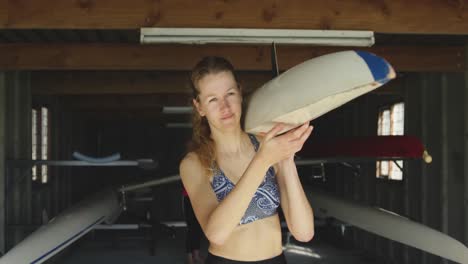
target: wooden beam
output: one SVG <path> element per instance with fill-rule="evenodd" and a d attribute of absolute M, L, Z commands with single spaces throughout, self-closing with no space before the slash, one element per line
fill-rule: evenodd
<path fill-rule="evenodd" d="M 462 72 L 466 67 L 464 59 L 465 55 L 465 51 L 463 46 L 378 46 L 370 48 L 361 48 L 358 50 L 365 50 L 378 55 L 386 59 L 397 71 L 404 72 Z M 317 49 L 306 47 L 290 47 L 278 47 L 278 62 L 282 68 L 286 69 L 294 66 L 308 58 L 312 58 L 329 53 L 350 48 L 344 48 L 324 47 Z"/>
<path fill-rule="evenodd" d="M 136 71 L 101 71 L 97 72 L 83 71 L 36 71 L 31 74 L 32 82 L 32 93 L 35 95 L 75 95 L 123 94 L 182 94 L 191 95 L 189 72 L 185 71 Z M 239 72 L 238 77 L 244 89 L 244 92 L 249 93 L 272 78 L 272 74 L 265 72 Z M 142 98 L 147 100 L 147 97 Z"/>
<path fill-rule="evenodd" d="M 58 99 L 64 109 L 73 109 L 82 110 L 87 109 L 94 110 L 92 109 L 112 110 L 121 109 L 150 110 L 158 112 L 161 112 L 163 106 L 186 106 L 190 105 L 190 94 L 173 94 L 141 95 L 81 95 L 59 96 Z"/>
<path fill-rule="evenodd" d="M 118 72 L 114 71 L 84 72 L 80 71 L 54 72 L 46 72 L 40 71 L 31 73 L 32 93 L 38 102 L 47 102 L 48 97 L 54 95 L 59 96 L 65 106 L 73 105 L 73 101 L 68 103 L 69 98 L 82 98 L 83 104 L 89 104 L 96 106 L 107 107 L 108 103 L 112 107 L 124 107 L 128 105 L 135 105 L 139 107 L 150 107 L 166 105 L 185 105 L 189 103 L 191 98 L 191 91 L 188 85 L 188 72 L 142 72 L 126 71 Z M 255 90 L 260 87 L 272 78 L 272 74 L 268 72 L 238 72 L 238 77 L 243 89 L 244 94 L 248 96 Z M 402 87 L 399 78 L 372 92 L 379 94 L 402 94 Z"/>
<path fill-rule="evenodd" d="M 175 122 L 189 122 L 191 118 L 191 114 L 165 114 L 162 110 L 162 106 L 188 106 L 190 101 L 190 96 L 187 94 L 161 94 L 157 95 L 75 95 L 57 96 L 60 103 L 62 112 L 78 114 L 90 119 L 100 119 L 104 120 L 111 119 L 149 119 L 164 123 Z M 35 98 L 40 100 L 40 96 Z"/>
<path fill-rule="evenodd" d="M 299 0 L 277 1 L 266 0 L 253 2 L 249 0 L 227 1 L 211 1 L 207 0 L 197 1 L 182 0 L 160 1 L 137 0 L 131 1 L 122 0 L 104 1 L 85 0 L 75 1 L 57 1 L 53 0 L 33 1 L 13 1 L 1 0 L 0 5 L 0 28 L 20 29 L 24 28 L 51 29 L 132 29 L 143 27 L 212 27 L 243 28 L 279 28 L 368 30 L 385 33 L 468 34 L 468 9 L 463 1 L 446 1 L 432 0 L 410 1 L 401 0 L 387 1 L 342 1 L 338 0 L 320 1 Z"/>
<path fill-rule="evenodd" d="M 204 45 L 200 46 L 178 45 L 150 45 L 128 44 L 47 44 L 2 44 L 0 48 L 0 69 L 35 70 L 187 70 L 191 69 L 200 58 L 209 55 L 225 56 L 239 69 L 248 70 L 265 70 L 270 68 L 270 58 L 269 47 L 263 46 Z"/>
<path fill-rule="evenodd" d="M 0 49 L 0 70 L 185 70 L 190 70 L 201 57 L 209 55 L 223 56 L 230 60 L 238 70 L 253 71 L 266 71 L 271 69 L 270 50 L 268 46 L 201 45 L 196 46 L 184 45 L 149 45 L 127 44 L 1 44 Z M 465 68 L 465 48 L 461 46 L 383 46 L 364 49 L 386 58 L 398 71 L 431 72 L 463 72 Z M 285 70 L 306 60 L 317 56 L 350 48 L 302 46 L 278 46 L 278 57 L 280 70 Z"/>
<path fill-rule="evenodd" d="M 166 93 L 171 93 L 190 94 L 189 80 L 189 76 L 188 72 L 132 71 L 36 71 L 31 74 L 32 78 L 32 91 L 33 95 L 111 95 L 115 94 L 126 95 L 135 94 L 146 95 Z M 147 100 L 154 98 L 146 97 L 141 98 Z"/>
<path fill-rule="evenodd" d="M 74 112 L 74 116 L 81 116 L 86 119 L 93 120 L 115 120 L 120 121 L 123 123 L 127 120 L 135 121 L 138 120 L 151 120 L 152 124 L 154 122 L 159 124 L 176 123 L 191 123 L 191 115 L 164 115 L 157 111 L 152 111 L 150 110 L 144 111 L 133 109 L 112 109 L 114 110 L 107 109 L 83 109 L 78 112 Z"/>

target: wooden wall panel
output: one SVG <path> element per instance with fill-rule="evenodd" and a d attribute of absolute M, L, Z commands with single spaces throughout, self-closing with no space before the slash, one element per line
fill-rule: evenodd
<path fill-rule="evenodd" d="M 337 0 L 321 1 L 296 0 L 282 1 L 273 0 L 251 1 L 247 0 L 231 1 L 190 1 L 186 0 L 154 1 L 139 0 L 129 1 L 124 0 L 102 1 L 87 0 L 73 1 L 56 1 L 52 0 L 34 1 L 29 0 L 15 1 L 1 0 L 0 5 L 0 24 L 0 28 L 44 28 L 55 29 L 59 28 L 88 29 L 128 29 L 144 27 L 212 27 L 241 28 L 281 28 L 369 30 L 385 33 L 467 34 L 468 30 L 468 10 L 462 1 L 443 1 L 431 0 L 409 1 L 400 0 L 390 1 L 341 1 Z"/>

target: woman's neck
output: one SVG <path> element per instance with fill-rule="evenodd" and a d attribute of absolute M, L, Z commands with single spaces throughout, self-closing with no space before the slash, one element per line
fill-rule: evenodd
<path fill-rule="evenodd" d="M 229 131 L 222 131 L 212 130 L 211 138 L 216 142 L 216 150 L 218 154 L 227 155 L 235 155 L 245 153 L 246 148 L 250 147 L 250 141 L 247 134 L 239 128 L 235 130 Z"/>

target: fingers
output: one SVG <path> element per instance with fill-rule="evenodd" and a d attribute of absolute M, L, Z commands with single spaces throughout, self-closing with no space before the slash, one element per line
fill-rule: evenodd
<path fill-rule="evenodd" d="M 312 130 L 313 130 L 313 126 L 308 126 L 297 138 L 295 141 L 301 143 L 299 144 L 303 144 L 311 134 Z"/>
<path fill-rule="evenodd" d="M 300 139 L 302 135 L 306 132 L 309 126 L 309 122 L 307 122 L 302 125 L 292 130 L 285 134 L 285 137 L 287 137 L 287 140 L 290 141 L 294 141 Z"/>
<path fill-rule="evenodd" d="M 301 135 L 300 139 L 303 143 L 308 139 L 312 132 L 314 128 L 313 126 L 309 126 L 305 132 Z"/>
<path fill-rule="evenodd" d="M 313 127 L 309 125 L 309 122 L 308 122 L 298 127 L 279 137 L 277 139 L 281 141 L 288 146 L 289 150 L 289 151 L 286 152 L 292 151 L 295 153 L 302 149 L 303 144 L 304 144 L 307 139 L 311 134 Z"/>
<path fill-rule="evenodd" d="M 307 139 L 311 134 L 312 130 L 313 132 L 314 127 L 310 125 L 311 126 L 307 126 L 307 127 L 303 133 L 301 134 L 300 139 L 303 141 L 307 140 Z"/>
<path fill-rule="evenodd" d="M 277 123 L 270 131 L 266 133 L 264 140 L 267 141 L 275 137 L 284 127 L 285 126 L 281 123 Z"/>
<path fill-rule="evenodd" d="M 307 122 L 304 124 L 295 131 L 294 132 L 294 133 L 297 138 L 301 138 L 302 135 L 308 130 L 310 126 L 309 127 L 309 122 Z"/>
<path fill-rule="evenodd" d="M 295 150 L 295 152 L 297 152 L 301 150 L 306 140 L 308 139 L 312 132 L 313 128 L 313 126 L 307 126 L 307 127 L 305 130 L 297 139 L 290 142 Z"/>
<path fill-rule="evenodd" d="M 272 164 L 292 156 L 303 148 L 304 143 L 311 134 L 313 129 L 313 127 L 309 125 L 309 122 L 304 124 L 282 135 L 276 136 L 284 129 L 285 125 L 280 123 L 276 124 L 271 130 L 265 133 L 260 148 L 262 153 L 268 156 Z"/>

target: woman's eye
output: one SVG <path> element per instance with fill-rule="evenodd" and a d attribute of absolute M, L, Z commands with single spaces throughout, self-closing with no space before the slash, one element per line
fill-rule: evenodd
<path fill-rule="evenodd" d="M 208 101 L 210 102 L 214 102 L 218 99 L 215 98 L 213 98 Z"/>
<path fill-rule="evenodd" d="M 229 95 L 235 95 L 235 93 L 234 92 L 230 92 L 230 93 L 227 94 Z"/>

